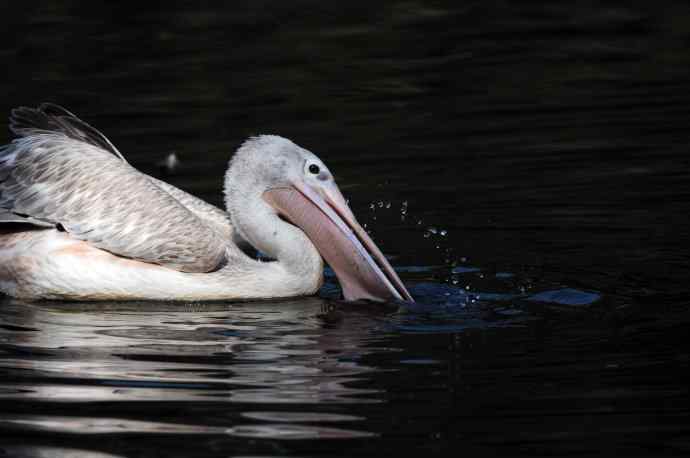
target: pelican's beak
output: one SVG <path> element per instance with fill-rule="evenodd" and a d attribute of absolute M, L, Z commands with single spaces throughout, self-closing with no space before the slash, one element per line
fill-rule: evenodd
<path fill-rule="evenodd" d="M 335 273 L 341 285 L 346 300 L 368 299 L 382 301 L 393 299 L 414 301 L 409 293 L 385 257 L 357 221 L 335 183 L 329 182 L 314 188 L 302 181 L 293 182 L 293 187 L 272 188 L 264 193 L 263 198 L 283 216 L 303 230 Z"/>

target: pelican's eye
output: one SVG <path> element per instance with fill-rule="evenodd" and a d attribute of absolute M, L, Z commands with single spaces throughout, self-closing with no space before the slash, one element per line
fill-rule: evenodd
<path fill-rule="evenodd" d="M 315 164 L 311 164 L 308 169 L 311 174 L 317 175 L 320 171 L 320 170 L 319 166 Z"/>

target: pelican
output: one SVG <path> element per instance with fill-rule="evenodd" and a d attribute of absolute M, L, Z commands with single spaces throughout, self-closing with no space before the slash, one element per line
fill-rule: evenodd
<path fill-rule="evenodd" d="M 261 135 L 247 139 L 230 159 L 224 182 L 226 212 L 134 168 L 102 133 L 59 105 L 45 103 L 36 108 L 20 107 L 11 111 L 10 130 L 18 137 L 0 149 L 0 291 L 11 296 L 30 299 L 86 300 L 178 300 L 191 301 L 274 298 L 312 295 L 322 286 L 324 258 L 336 274 L 346 300 L 413 300 L 386 258 L 356 220 L 327 166 L 313 153 L 278 135 Z M 271 260 L 263 261 L 246 254 L 248 244 Z"/>

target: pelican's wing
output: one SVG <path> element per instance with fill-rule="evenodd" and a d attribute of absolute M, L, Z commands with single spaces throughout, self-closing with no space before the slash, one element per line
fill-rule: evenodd
<path fill-rule="evenodd" d="M 57 225 L 75 237 L 114 254 L 189 272 L 206 272 L 217 268 L 223 261 L 228 240 L 192 212 L 169 193 L 159 188 L 150 177 L 138 171 L 125 162 L 106 138 L 91 127 L 82 130 L 84 123 L 63 109 L 44 110 L 43 106 L 38 109 L 21 108 L 12 112 L 11 127 L 14 132 L 22 136 L 0 150 L 0 208 L 9 213 L 35 221 Z"/>
<path fill-rule="evenodd" d="M 110 141 L 102 133 L 61 106 L 50 103 L 43 103 L 36 109 L 25 107 L 20 107 L 12 110 L 10 118 L 10 130 L 19 137 L 26 137 L 37 134 L 46 133 L 61 133 L 68 137 L 98 146 L 120 158 L 123 162 L 127 162 L 124 157 Z"/>
<path fill-rule="evenodd" d="M 224 238 L 229 240 L 241 250 L 253 250 L 252 246 L 236 231 L 232 225 L 230 215 L 226 212 L 217 207 L 206 202 L 170 184 L 150 176 L 148 177 L 161 189 L 167 192 L 193 213 L 210 227 L 215 230 Z"/>
<path fill-rule="evenodd" d="M 231 223 L 230 217 L 228 213 L 170 184 L 153 177 L 149 176 L 147 177 L 158 187 L 169 194 L 181 204 L 204 222 L 210 227 L 215 230 L 224 238 L 231 241 L 235 236 L 235 232 Z"/>

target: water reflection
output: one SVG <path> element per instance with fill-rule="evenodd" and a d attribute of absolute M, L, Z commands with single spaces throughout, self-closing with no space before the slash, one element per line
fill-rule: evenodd
<path fill-rule="evenodd" d="M 73 448 L 69 448 L 44 446 L 35 446 L 16 445 L 12 446 L 1 446 L 0 453 L 5 453 L 6 456 L 28 458 L 121 458 L 123 456 L 98 452 L 91 450 L 82 450 Z"/>
<path fill-rule="evenodd" d="M 359 313 L 341 313 L 340 305 L 321 298 L 303 298 L 299 300 L 242 304 L 82 303 L 28 303 L 8 299 L 2 304 L 3 316 L 0 338 L 2 355 L 0 362 L 5 381 L 0 384 L 0 399 L 6 399 L 77 403 L 84 402 L 123 402 L 127 401 L 240 403 L 237 417 L 253 421 L 246 425 L 233 419 L 232 424 L 211 427 L 203 424 L 174 424 L 105 418 L 74 418 L 3 416 L 2 426 L 66 432 L 140 431 L 221 434 L 287 438 L 360 436 L 368 433 L 329 425 L 344 422 L 354 425 L 365 418 L 324 410 L 324 406 L 358 403 L 377 403 L 383 401 L 380 390 L 353 387 L 352 383 L 366 379 L 376 369 L 361 363 L 361 358 L 377 348 L 377 328 L 360 323 L 373 317 Z M 300 411 L 255 411 L 249 407 L 258 404 L 300 404 Z M 309 412 L 305 404 L 319 405 L 319 411 Z M 329 423 L 328 428 L 319 427 L 318 423 Z"/>
<path fill-rule="evenodd" d="M 376 448 L 404 447 L 406 443 L 425 444 L 429 441 L 448 448 L 461 441 L 478 448 L 527 436 L 544 441 L 543 430 L 563 430 L 603 400 L 613 403 L 619 394 L 606 388 L 607 383 L 618 384 L 629 367 L 642 367 L 638 357 L 616 350 L 598 351 L 610 337 L 608 329 L 577 304 L 592 295 L 572 288 L 525 294 L 509 290 L 484 293 L 473 304 L 465 299 L 476 292 L 446 284 L 418 281 L 410 283 L 419 302 L 394 310 L 369 304 L 346 304 L 322 297 L 270 302 L 194 304 L 156 303 L 27 303 L 9 298 L 0 302 L 0 433 L 12 439 L 6 453 L 33 456 L 55 451 L 55 456 L 87 456 L 86 449 L 132 457 L 137 450 L 157 450 L 164 439 L 167 456 L 228 456 L 229 451 L 243 450 L 248 455 L 277 455 L 289 451 L 313 456 L 313 449 L 333 450 L 333 440 L 344 439 L 343 452 Z M 559 316 L 550 322 L 540 310 L 545 300 L 573 311 L 577 328 Z M 661 384 L 653 391 L 659 396 L 681 396 L 673 384 Z M 547 426 L 537 422 L 525 433 L 524 420 L 551 416 Z M 20 449 L 22 435 L 32 437 L 32 447 Z M 581 436 L 573 435 L 564 447 L 576 447 Z M 424 269 L 410 268 L 410 275 L 430 276 Z M 327 295 L 335 295 L 335 286 L 327 283 Z M 75 437 L 85 450 L 73 451 Z M 598 397 L 590 401 L 586 396 L 598 389 Z M 643 369 L 659 362 L 649 357 Z"/>

